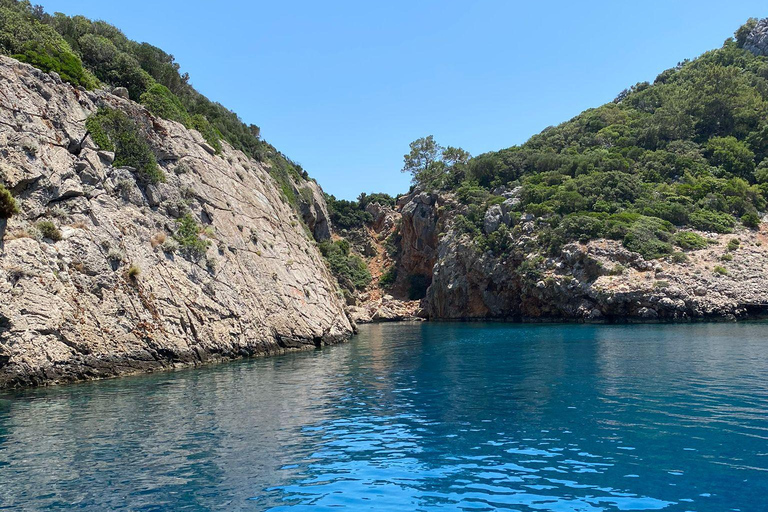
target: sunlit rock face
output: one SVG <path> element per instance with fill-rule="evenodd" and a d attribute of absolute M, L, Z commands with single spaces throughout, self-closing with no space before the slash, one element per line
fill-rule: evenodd
<path fill-rule="evenodd" d="M 85 91 L 10 58 L 0 57 L 0 181 L 16 196 L 21 212 L 7 221 L 0 244 L 0 387 L 41 384 L 102 377 L 243 356 L 276 353 L 343 341 L 352 331 L 332 279 L 295 210 L 286 202 L 266 166 L 223 143 L 221 154 L 213 153 L 200 134 L 177 123 L 156 118 L 138 104 L 105 91 Z M 157 158 L 166 181 L 155 185 L 142 183 L 134 169 L 114 166 L 115 154 L 100 150 L 85 130 L 86 119 L 103 106 L 121 110 L 135 121 Z M 200 227 L 200 239 L 209 241 L 208 249 L 194 255 L 174 246 L 180 217 L 188 213 Z M 320 238 L 328 236 L 327 215 L 321 191 L 311 189 L 312 203 L 304 217 L 313 222 L 312 232 Z M 52 223 L 61 237 L 46 238 L 45 224 Z"/>
<path fill-rule="evenodd" d="M 768 55 L 768 17 L 759 21 L 755 27 L 747 37 L 744 44 L 744 48 L 750 51 L 756 55 Z"/>

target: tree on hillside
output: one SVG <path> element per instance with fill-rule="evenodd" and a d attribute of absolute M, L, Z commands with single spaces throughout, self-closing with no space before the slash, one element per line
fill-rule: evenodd
<path fill-rule="evenodd" d="M 429 135 L 410 143 L 410 152 L 404 156 L 404 165 L 401 171 L 412 174 L 412 183 L 417 186 L 421 186 L 429 188 L 439 188 L 445 185 L 448 177 L 455 170 L 467 164 L 472 155 L 463 149 L 449 146 L 443 147 L 435 141 L 433 136 Z"/>

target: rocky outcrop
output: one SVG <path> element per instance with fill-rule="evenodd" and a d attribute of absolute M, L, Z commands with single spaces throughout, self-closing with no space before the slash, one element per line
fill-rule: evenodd
<path fill-rule="evenodd" d="M 299 205 L 303 220 L 317 241 L 323 241 L 331 239 L 331 231 L 330 218 L 322 189 L 314 180 L 308 180 L 295 186 L 299 199 Z"/>
<path fill-rule="evenodd" d="M 360 306 L 350 306 L 347 310 L 352 320 L 357 324 L 399 321 L 425 320 L 427 312 L 422 309 L 420 300 L 415 300 L 409 301 L 396 299 L 390 295 L 384 295 L 382 296 L 372 297 L 363 299 Z"/>
<path fill-rule="evenodd" d="M 761 55 L 763 56 L 768 55 L 768 17 L 757 22 L 756 26 L 749 33 L 744 43 L 744 49 L 750 51 L 756 55 Z"/>
<path fill-rule="evenodd" d="M 744 230 L 735 235 L 706 234 L 714 243 L 707 249 L 689 252 L 686 261 L 676 261 L 671 258 L 648 261 L 612 240 L 597 240 L 584 244 L 573 243 L 565 247 L 559 257 L 544 259 L 532 254 L 527 258 L 496 258 L 489 251 L 480 255 L 468 237 L 447 237 L 440 245 L 440 251 L 426 302 L 430 318 L 437 319 L 577 320 L 582 321 L 643 321 L 713 319 L 730 319 L 768 314 L 768 251 L 764 247 L 765 233 Z M 737 237 L 741 240 L 740 249 L 730 252 L 726 248 L 728 241 Z M 726 253 L 734 259 L 727 262 L 721 260 Z"/>
<path fill-rule="evenodd" d="M 16 196 L 22 212 L 9 220 L 0 248 L 0 387 L 43 384 L 104 377 L 252 355 L 281 353 L 345 340 L 352 330 L 331 277 L 293 209 L 286 204 L 267 167 L 225 144 L 219 156 L 211 153 L 201 135 L 176 123 L 153 117 L 142 107 L 107 91 L 84 91 L 64 83 L 54 74 L 47 74 L 11 59 L 0 56 L 0 179 Z M 152 186 L 141 183 L 134 169 L 113 166 L 114 154 L 99 150 L 86 134 L 85 121 L 100 105 L 121 109 L 134 119 L 156 154 L 167 181 Z M 206 252 L 198 255 L 183 251 L 174 239 L 179 217 L 187 212 L 201 225 L 200 237 L 211 242 Z M 314 219 L 314 236 L 326 236 L 327 218 L 319 188 L 307 182 L 313 201 L 308 216 Z"/>
<path fill-rule="evenodd" d="M 416 193 L 401 200 L 400 207 L 403 212 L 402 249 L 409 262 L 421 258 L 435 263 L 427 275 L 432 279 L 422 306 L 430 319 L 467 319 L 613 321 L 649 321 L 740 318 L 768 314 L 768 241 L 765 223 L 757 230 L 742 229 L 733 234 L 698 233 L 711 241 L 706 249 L 687 252 L 684 258 L 670 257 L 649 261 L 612 240 L 595 240 L 585 244 L 573 243 L 565 246 L 558 257 L 545 258 L 539 255 L 533 243 L 544 220 L 515 211 L 520 190 L 497 190 L 493 192 L 505 201 L 487 208 L 483 221 L 483 234 L 490 235 L 506 225 L 509 250 L 503 255 L 479 251 L 476 240 L 454 229 L 451 215 L 441 215 L 438 204 L 451 202 L 449 197 L 432 198 L 425 194 Z M 728 242 L 735 238 L 741 241 L 738 249 L 728 251 Z M 460 206 L 450 203 L 453 214 L 460 212 Z M 428 244 L 418 240 L 425 233 Z M 437 230 L 446 232 L 436 240 Z"/>
<path fill-rule="evenodd" d="M 400 264 L 407 273 L 430 276 L 436 260 L 438 241 L 438 195 L 417 190 L 411 194 L 403 197 L 398 200 L 402 221 L 401 225 L 402 243 L 402 250 Z"/>

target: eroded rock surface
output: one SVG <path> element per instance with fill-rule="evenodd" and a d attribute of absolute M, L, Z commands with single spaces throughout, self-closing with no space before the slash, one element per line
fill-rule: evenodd
<path fill-rule="evenodd" d="M 284 200 L 267 167 L 226 145 L 218 156 L 197 132 L 150 115 L 144 108 L 120 96 L 103 91 L 85 92 L 13 59 L 0 56 L 0 180 L 17 196 L 22 212 L 8 221 L 0 248 L 0 387 L 42 384 L 110 376 L 251 355 L 277 353 L 343 341 L 352 331 L 334 282 L 296 213 Z M 85 121 L 100 105 L 124 110 L 140 125 L 158 158 L 167 183 L 142 185 L 133 169 L 113 167 L 114 154 L 99 150 L 86 134 Z M 187 211 L 199 222 L 211 244 L 206 253 L 195 257 L 175 249 L 176 220 Z M 312 228 L 316 236 L 324 237 L 328 223 L 321 192 L 310 185 Z M 39 221 L 51 221 L 61 233 L 61 241 L 44 238 Z"/>
<path fill-rule="evenodd" d="M 711 241 L 706 249 L 686 252 L 685 261 L 669 257 L 649 261 L 613 240 L 593 240 L 586 244 L 573 243 L 565 246 L 559 256 L 547 258 L 524 251 L 544 220 L 529 214 L 513 214 L 511 202 L 516 200 L 517 191 L 510 191 L 505 198 L 511 203 L 490 206 L 486 212 L 483 227 L 486 234 L 495 232 L 502 225 L 519 227 L 515 236 L 509 229 L 510 244 L 521 249 L 502 256 L 480 251 L 468 234 L 459 234 L 452 224 L 452 213 L 440 213 L 439 203 L 451 202 L 449 198 L 428 199 L 429 195 L 416 192 L 399 203 L 403 214 L 402 246 L 403 254 L 425 252 L 424 261 L 435 262 L 428 275 L 431 281 L 423 306 L 430 319 L 505 319 L 509 320 L 650 321 L 708 319 L 729 319 L 768 314 L 768 240 L 765 222 L 756 230 L 742 228 L 732 234 L 697 232 Z M 728 251 L 728 242 L 739 238 L 739 248 Z M 455 213 L 461 209 L 454 205 L 449 210 Z M 428 243 L 418 240 L 425 235 Z M 411 219 L 406 223 L 406 211 Z"/>

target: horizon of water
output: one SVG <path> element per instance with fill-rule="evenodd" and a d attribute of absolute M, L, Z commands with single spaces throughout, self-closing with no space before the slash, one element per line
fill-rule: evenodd
<path fill-rule="evenodd" d="M 351 343 L 315 351 L 173 372 L 0 394 L 0 510 L 102 510 L 367 511 L 489 511 L 494 510 L 588 512 L 621 510 L 710 511 L 764 511 L 768 489 L 768 338 L 765 323 L 661 325 L 544 325 L 424 323 L 366 325 Z"/>

